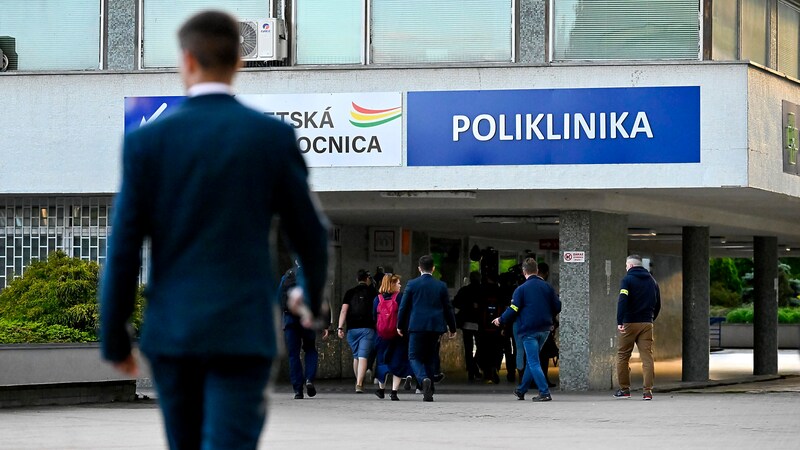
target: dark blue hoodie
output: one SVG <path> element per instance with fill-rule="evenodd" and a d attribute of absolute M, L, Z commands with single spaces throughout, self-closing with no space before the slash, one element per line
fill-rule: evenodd
<path fill-rule="evenodd" d="M 661 307 L 660 292 L 657 282 L 643 266 L 636 266 L 631 268 L 622 280 L 617 309 L 617 324 L 632 323 L 652 322 L 657 318 Z"/>
<path fill-rule="evenodd" d="M 541 278 L 535 275 L 527 278 L 527 280 L 514 291 L 511 306 L 502 314 L 500 321 L 502 325 L 508 325 L 519 317 L 518 329 L 518 336 L 526 336 L 538 332 L 549 331 L 553 325 L 553 317 L 561 311 L 561 303 L 551 286 Z"/>

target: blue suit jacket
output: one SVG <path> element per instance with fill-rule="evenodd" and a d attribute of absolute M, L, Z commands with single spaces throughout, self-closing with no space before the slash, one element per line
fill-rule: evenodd
<path fill-rule="evenodd" d="M 115 204 L 109 250 L 100 288 L 101 325 L 100 332 L 102 355 L 110 361 L 121 361 L 130 353 L 130 340 L 125 327 L 132 311 L 140 262 L 140 249 L 144 238 L 150 238 L 152 247 L 150 274 L 146 293 L 147 301 L 140 347 L 145 354 L 178 356 L 197 355 L 254 355 L 272 357 L 276 354 L 275 318 L 276 290 L 269 243 L 271 222 L 276 212 L 295 252 L 305 270 L 304 285 L 311 311 L 318 312 L 327 271 L 327 228 L 308 192 L 307 170 L 290 127 L 242 105 L 230 95 L 214 94 L 188 98 L 174 114 L 145 126 L 124 137 L 122 183 Z"/>
<path fill-rule="evenodd" d="M 398 313 L 398 328 L 404 332 L 431 332 L 444 333 L 449 328 L 452 332 L 456 331 L 455 319 L 446 284 L 434 278 L 428 274 L 424 274 L 408 283 L 403 294 Z"/>

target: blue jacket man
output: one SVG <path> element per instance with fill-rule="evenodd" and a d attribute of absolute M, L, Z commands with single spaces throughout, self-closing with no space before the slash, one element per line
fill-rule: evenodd
<path fill-rule="evenodd" d="M 617 309 L 617 327 L 619 334 L 616 363 L 619 388 L 613 397 L 625 399 L 630 397 L 630 372 L 629 363 L 634 344 L 638 348 L 642 363 L 643 383 L 643 400 L 652 400 L 652 392 L 654 380 L 653 335 L 653 321 L 657 318 L 661 307 L 660 290 L 657 283 L 648 270 L 643 267 L 642 257 L 638 255 L 629 255 L 626 259 L 626 267 L 627 273 L 621 283 Z"/>
<path fill-rule="evenodd" d="M 506 325 L 518 320 L 517 333 L 524 349 L 527 362 L 527 366 L 520 383 L 514 392 L 518 400 L 523 400 L 531 381 L 535 382 L 540 393 L 531 400 L 538 402 L 552 400 L 547 381 L 540 365 L 539 354 L 553 326 L 553 317 L 561 311 L 561 303 L 552 287 L 538 276 L 538 264 L 534 258 L 526 258 L 522 265 L 523 276 L 527 277 L 525 282 L 514 290 L 511 306 L 498 318 L 493 323 L 498 326 Z"/>
<path fill-rule="evenodd" d="M 265 390 L 277 348 L 275 322 L 276 289 L 269 248 L 271 223 L 275 213 L 281 216 L 281 225 L 305 271 L 305 305 L 298 289 L 292 292 L 291 306 L 310 327 L 320 310 L 327 269 L 327 234 L 324 220 L 316 209 L 307 184 L 307 171 L 290 127 L 243 106 L 230 95 L 230 85 L 239 65 L 239 26 L 234 18 L 222 12 L 208 11 L 191 17 L 180 29 L 181 73 L 189 97 L 174 113 L 125 136 L 123 147 L 122 184 L 116 199 L 109 253 L 102 279 L 100 299 L 101 317 L 100 334 L 102 356 L 122 372 L 133 377 L 138 371 L 126 325 L 133 309 L 143 239 L 149 238 L 153 249 L 140 349 L 150 361 L 170 448 L 255 449 L 266 415 Z"/>
<path fill-rule="evenodd" d="M 435 269 L 432 256 L 427 255 L 420 257 L 418 266 L 421 276 L 409 282 L 403 295 L 398 312 L 398 334 L 402 336 L 408 333 L 409 339 L 409 360 L 416 378 L 422 382 L 423 402 L 433 402 L 433 380 L 437 355 L 436 348 L 439 337 L 449 329 L 449 338 L 455 337 L 456 327 L 455 319 L 446 284 L 433 278 L 432 274 Z"/>

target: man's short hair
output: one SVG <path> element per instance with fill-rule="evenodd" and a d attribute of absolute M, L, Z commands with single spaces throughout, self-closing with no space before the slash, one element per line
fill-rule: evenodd
<path fill-rule="evenodd" d="M 526 258 L 522 264 L 522 268 L 523 272 L 530 275 L 538 273 L 538 264 L 534 258 Z"/>
<path fill-rule="evenodd" d="M 369 279 L 371 275 L 369 271 L 363 269 L 359 269 L 357 273 L 357 281 L 362 282 L 362 281 L 366 281 Z"/>
<path fill-rule="evenodd" d="M 635 267 L 636 266 L 643 266 L 643 263 L 642 258 L 640 255 L 632 254 L 633 255 L 629 255 L 626 259 L 626 264 L 630 264 Z"/>
<path fill-rule="evenodd" d="M 238 22 L 230 15 L 224 12 L 211 10 L 198 13 L 187 20 L 181 27 L 178 33 L 178 38 L 181 49 L 187 51 L 195 57 L 201 67 L 205 70 L 213 72 L 223 72 L 237 69 L 240 56 L 240 35 Z"/>
<path fill-rule="evenodd" d="M 421 257 L 420 256 L 418 263 L 419 268 L 426 272 L 430 272 L 433 270 L 434 266 L 434 262 L 433 258 L 429 255 L 425 255 Z"/>
<path fill-rule="evenodd" d="M 481 280 L 481 273 L 478 271 L 471 271 L 469 275 L 469 280 L 470 284 L 479 284 Z"/>

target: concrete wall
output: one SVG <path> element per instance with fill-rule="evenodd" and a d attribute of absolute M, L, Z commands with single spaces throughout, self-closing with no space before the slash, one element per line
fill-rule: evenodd
<path fill-rule="evenodd" d="M 748 70 L 747 98 L 748 132 L 747 136 L 749 185 L 769 191 L 783 193 L 795 197 L 800 197 L 800 176 L 783 173 L 783 146 L 782 101 L 785 100 L 795 104 L 800 104 L 800 93 L 797 82 L 777 76 L 770 71 L 753 67 Z"/>
<path fill-rule="evenodd" d="M 754 329 L 753 324 L 727 324 L 723 323 L 721 327 L 720 336 L 720 346 L 723 348 L 753 348 L 754 340 Z M 800 325 L 790 324 L 779 324 L 777 332 L 778 336 L 778 348 L 783 349 L 796 349 L 800 348 Z"/>
<path fill-rule="evenodd" d="M 108 364 L 100 360 L 99 344 L 21 344 L 19 345 L 0 345 L 0 385 L 30 384 L 37 383 L 87 382 L 94 381 L 129 380 L 135 379 L 121 375 Z M 146 364 L 143 364 L 143 376 L 149 376 Z"/>
<path fill-rule="evenodd" d="M 395 91 L 572 88 L 696 85 L 701 87 L 701 164 L 644 164 L 620 177 L 620 165 L 600 164 L 549 166 L 455 167 L 402 167 L 391 170 L 375 167 L 313 168 L 311 182 L 316 191 L 411 190 L 436 182 L 436 189 L 561 189 L 695 187 L 743 186 L 747 184 L 747 66 L 740 63 L 654 63 L 639 65 L 593 65 L 537 67 L 510 66 L 506 67 L 347 69 L 280 68 L 241 72 L 235 85 L 242 94 L 291 93 L 372 92 Z M 93 73 L 33 74 L 20 72 L 3 74 L 0 90 L 0 98 L 8 99 L 0 110 L 0 121 L 3 125 L 3 155 L 0 165 L 0 193 L 111 193 L 118 188 L 119 147 L 123 128 L 123 97 L 128 96 L 180 95 L 184 92 L 175 71 L 142 71 L 130 73 Z"/>
<path fill-rule="evenodd" d="M 652 255 L 651 260 L 651 271 L 660 286 L 662 305 L 660 314 L 654 324 L 654 357 L 659 361 L 681 357 L 682 349 L 682 261 L 680 257 L 667 255 Z"/>

